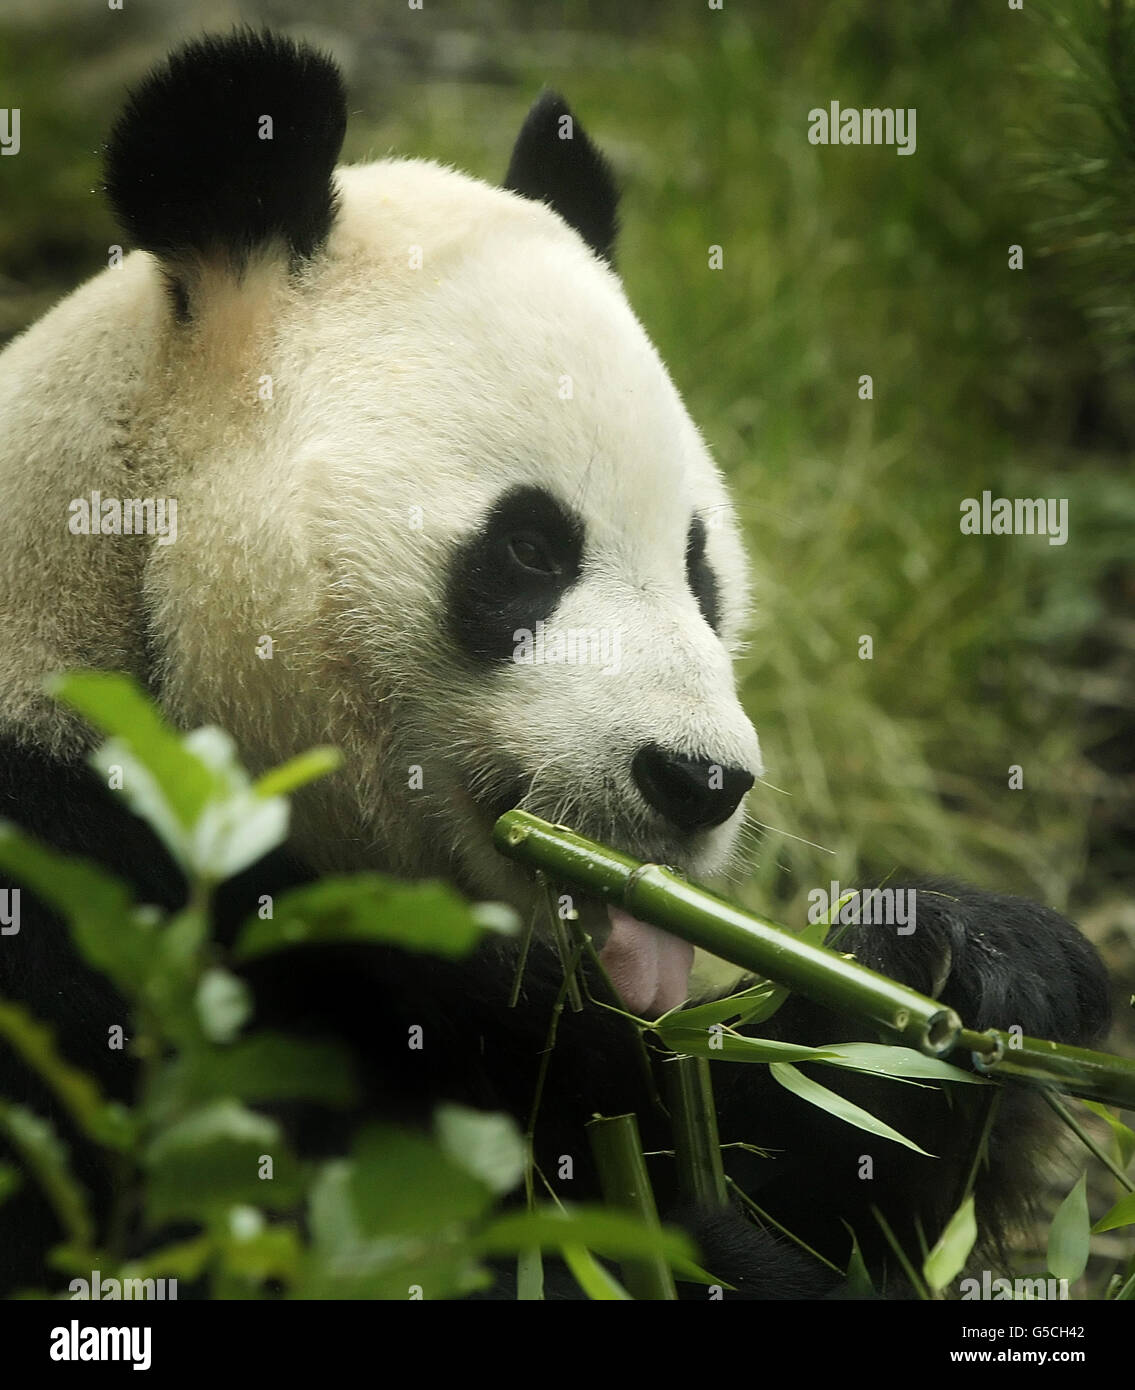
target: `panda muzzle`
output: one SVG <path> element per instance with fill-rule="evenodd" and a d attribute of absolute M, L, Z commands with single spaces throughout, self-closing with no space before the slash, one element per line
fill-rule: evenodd
<path fill-rule="evenodd" d="M 640 1016 L 654 1018 L 684 1002 L 688 996 L 688 980 L 693 961 L 693 947 L 656 927 L 638 920 L 621 909 L 608 905 L 607 911 L 611 926 L 610 934 L 600 954 L 600 960 L 626 1007 Z"/>

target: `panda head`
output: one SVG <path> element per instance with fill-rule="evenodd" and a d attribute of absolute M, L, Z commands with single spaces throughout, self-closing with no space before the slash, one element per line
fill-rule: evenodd
<path fill-rule="evenodd" d="M 344 96 L 333 64 L 285 40 L 247 33 L 186 47 L 138 89 L 112 135 L 106 164 L 109 196 L 163 300 L 151 388 L 141 404 L 151 456 L 170 459 L 164 486 L 180 500 L 179 543 L 151 549 L 142 592 L 161 695 L 177 719 L 224 722 L 254 761 L 269 763 L 317 741 L 345 747 L 346 769 L 297 806 L 297 838 L 318 867 L 374 866 L 405 874 L 443 874 L 473 894 L 530 905 L 532 885 L 491 848 L 494 818 L 516 805 L 702 879 L 723 870 L 737 841 L 742 799 L 761 770 L 757 737 L 737 698 L 730 660 L 745 614 L 744 563 L 732 511 L 718 471 L 611 267 L 617 197 L 608 167 L 559 98 L 541 97 L 521 130 L 502 189 L 420 160 L 334 169 L 345 122 Z M 683 996 L 689 957 L 616 914 L 607 956 L 628 1003 L 658 1008 Z"/>

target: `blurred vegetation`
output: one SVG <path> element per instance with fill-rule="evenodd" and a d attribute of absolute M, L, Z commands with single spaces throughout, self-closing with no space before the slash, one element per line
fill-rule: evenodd
<path fill-rule="evenodd" d="M 77 951 L 128 1001 L 130 1051 L 140 1070 L 132 1106 L 107 1098 L 95 1077 L 75 1068 L 57 1049 L 52 1032 L 17 1002 L 0 1000 L 0 1037 L 46 1085 L 49 1103 L 34 1111 L 20 1098 L 0 1097 L 0 1153 L 19 1162 L 0 1161 L 0 1206 L 29 1181 L 46 1196 L 63 1238 L 52 1250 L 47 1281 L 176 1279 L 203 1297 L 435 1299 L 470 1293 L 491 1283 L 487 1259 L 525 1254 L 534 1286 L 540 1283 L 540 1249 L 563 1253 L 591 1297 L 627 1297 L 590 1255 L 652 1257 L 696 1279 L 688 1237 L 615 1211 L 542 1205 L 494 1220 L 494 1209 L 530 1168 L 530 1149 L 512 1117 L 442 1103 L 435 1111 L 433 1136 L 388 1124 L 357 1127 L 348 1154 L 325 1162 L 299 1156 L 279 1113 L 298 1101 L 320 1108 L 326 1118 L 359 1105 L 361 1089 L 350 1054 L 335 1045 L 246 1027 L 254 1008 L 240 965 L 280 951 L 350 942 L 463 958 L 489 933 L 514 933 L 516 916 L 499 904 L 469 905 L 444 883 L 407 884 L 375 874 L 331 876 L 267 902 L 224 953 L 211 938 L 212 896 L 219 885 L 285 842 L 289 823 L 288 794 L 339 765 L 334 749 L 311 749 L 253 782 L 241 765 L 231 739 L 217 727 L 175 732 L 131 680 L 111 672 L 78 672 L 60 679 L 55 693 L 108 738 L 91 758 L 100 773 L 119 769 L 124 798 L 149 824 L 186 878 L 189 902 L 172 917 L 134 901 L 132 889 L 94 864 L 53 850 L 0 822 L 0 867 L 67 920 Z M 111 1211 L 96 1210 L 74 1154 L 94 1150 L 115 1173 Z"/>

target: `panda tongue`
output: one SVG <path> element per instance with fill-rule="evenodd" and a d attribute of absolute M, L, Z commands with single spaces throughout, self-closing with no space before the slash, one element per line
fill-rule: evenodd
<path fill-rule="evenodd" d="M 600 954 L 600 960 L 627 1008 L 644 1017 L 654 1018 L 684 1002 L 688 994 L 688 980 L 693 960 L 693 947 L 656 927 L 640 921 L 622 910 L 608 905 L 611 932 Z"/>

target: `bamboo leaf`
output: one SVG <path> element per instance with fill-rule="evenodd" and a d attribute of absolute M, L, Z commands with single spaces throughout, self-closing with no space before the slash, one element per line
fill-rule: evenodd
<path fill-rule="evenodd" d="M 827 945 L 832 929 L 840 925 L 840 914 L 845 905 L 857 897 L 857 890 L 849 890 L 840 896 L 836 902 L 829 905 L 828 912 L 813 922 L 809 922 L 796 933 L 799 939 L 817 947 Z"/>
<path fill-rule="evenodd" d="M 1049 1232 L 1047 1252 L 1048 1269 L 1053 1276 L 1074 1282 L 1080 1278 L 1086 1267 L 1089 1254 L 1091 1227 L 1086 1191 L 1086 1173 L 1084 1173 L 1057 1210 Z"/>
<path fill-rule="evenodd" d="M 1099 1233 L 1135 1223 L 1135 1192 L 1128 1193 L 1113 1206 L 1092 1228 L 1092 1233 Z"/>
<path fill-rule="evenodd" d="M 704 1028 L 716 1023 L 730 1023 L 737 1027 L 756 1022 L 762 1022 L 772 1015 L 788 995 L 788 990 L 765 981 L 730 996 L 688 1008 L 675 1009 L 661 1016 L 654 1026 L 656 1031 L 662 1026 L 677 1026 L 691 1028 Z"/>
<path fill-rule="evenodd" d="M 774 1063 L 770 1069 L 773 1076 L 784 1088 L 851 1125 L 902 1145 L 918 1153 L 929 1156 L 925 1150 L 865 1110 L 819 1084 L 803 1074 L 790 1064 Z"/>
<path fill-rule="evenodd" d="M 1096 1102 L 1086 1100 L 1082 1103 L 1092 1112 L 1108 1124 L 1116 1141 L 1118 1152 L 1119 1167 L 1127 1168 L 1135 1156 L 1135 1132 L 1115 1115 L 1108 1107 Z"/>
<path fill-rule="evenodd" d="M 565 1244 L 582 1246 L 605 1257 L 615 1258 L 662 1255 L 675 1269 L 689 1270 L 696 1279 L 702 1274 L 696 1263 L 693 1245 L 686 1233 L 670 1228 L 649 1226 L 629 1214 L 602 1207 L 583 1206 L 566 1208 L 538 1208 L 531 1212 L 511 1212 L 497 1218 L 474 1239 L 477 1251 L 487 1254 L 508 1254 L 531 1246 L 546 1250 L 562 1250 Z"/>
<path fill-rule="evenodd" d="M 675 1022 L 654 1029 L 674 1051 L 710 1059 L 757 1063 L 808 1061 L 819 1061 L 827 1055 L 824 1051 L 802 1045 L 794 1045 L 775 1040 L 754 1038 L 734 1033 L 724 1028 L 712 1033 L 707 1030 L 687 1028 Z"/>
<path fill-rule="evenodd" d="M 595 1301 L 629 1301 L 632 1297 L 615 1278 L 583 1247 L 569 1244 L 561 1247 L 561 1254 L 576 1280 L 589 1299 Z"/>
<path fill-rule="evenodd" d="M 921 1079 L 987 1086 L 993 1084 L 990 1080 L 936 1058 L 932 1058 L 905 1047 L 866 1043 L 826 1044 L 822 1050 L 826 1055 L 822 1058 L 823 1064 L 898 1079 Z"/>
<path fill-rule="evenodd" d="M 923 1266 L 923 1275 L 931 1289 L 938 1291 L 948 1286 L 957 1276 L 964 1267 L 977 1239 L 977 1230 L 974 1197 L 970 1194 L 954 1213 L 938 1240 L 925 1259 Z"/>
<path fill-rule="evenodd" d="M 872 1299 L 876 1297 L 876 1292 L 854 1229 L 845 1222 L 843 1222 L 851 1237 L 852 1247 L 846 1274 L 849 1296 L 860 1299 Z"/>

